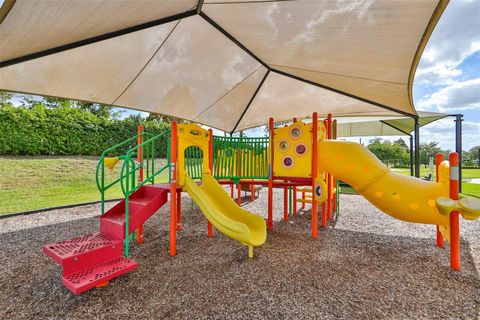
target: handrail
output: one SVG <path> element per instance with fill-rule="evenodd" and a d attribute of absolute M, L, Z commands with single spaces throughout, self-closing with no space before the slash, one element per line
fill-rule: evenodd
<path fill-rule="evenodd" d="M 104 174 L 103 176 L 104 168 L 104 161 L 105 155 L 114 150 L 129 143 L 138 139 L 139 135 L 138 134 L 117 144 L 103 151 L 97 164 L 96 171 L 96 181 L 97 187 L 101 193 L 102 192 L 106 190 L 105 189 L 100 187 L 100 183 L 99 181 L 98 174 L 100 167 L 101 164 L 102 166 L 102 180 L 104 180 Z"/>
<path fill-rule="evenodd" d="M 132 194 L 142 186 L 149 182 L 154 183 L 154 178 L 166 169 L 171 167 L 169 162 L 164 166 L 155 172 L 154 169 L 154 144 L 161 138 L 165 136 L 169 137 L 170 130 L 165 130 L 165 131 L 143 142 L 128 150 L 125 156 L 120 175 L 120 183 L 122 191 L 125 197 L 125 241 L 124 252 L 125 256 L 128 256 L 129 250 L 129 196 Z M 135 166 L 135 162 L 132 158 L 132 156 L 137 154 L 133 152 L 141 148 L 145 151 L 147 162 L 147 171 L 146 178 L 144 177 L 139 181 L 137 185 L 135 179 L 137 175 L 135 173 L 144 167 L 144 154 L 142 151 L 142 157 L 138 166 Z M 150 169 L 149 162 L 151 156 L 152 163 L 151 174 L 149 171 Z"/>
<path fill-rule="evenodd" d="M 132 185 L 132 189 L 130 191 L 127 183 L 127 189 L 124 182 L 125 177 L 126 179 L 131 174 L 133 174 L 140 169 L 140 167 L 134 168 L 132 172 L 129 172 L 130 164 L 126 167 L 127 163 L 135 163 L 131 156 L 137 154 L 131 154 L 135 151 L 142 147 L 142 148 L 150 144 L 156 142 L 160 138 L 164 136 L 168 136 L 170 132 L 169 130 L 165 130 L 165 131 L 143 142 L 128 150 L 125 156 L 120 175 L 122 191 L 125 197 L 131 195 L 134 191 L 138 190 L 139 186 Z M 166 165 L 150 175 L 147 174 L 147 178 L 142 180 L 141 185 L 144 185 L 147 180 L 154 182 L 153 178 L 170 166 L 169 164 Z M 124 175 L 125 168 L 127 168 L 127 173 Z M 154 157 L 153 153 L 151 157 Z"/>
<path fill-rule="evenodd" d="M 105 191 L 119 183 L 123 194 L 125 198 L 125 256 L 128 256 L 129 228 L 129 206 L 128 204 L 130 195 L 144 185 L 148 183 L 154 183 L 155 177 L 170 167 L 170 162 L 155 171 L 155 145 L 161 138 L 165 137 L 169 138 L 170 134 L 170 130 L 166 130 L 156 135 L 144 131 L 109 148 L 103 151 L 98 162 L 96 169 L 96 179 L 97 187 L 101 194 L 101 214 L 104 214 Z M 137 141 L 142 136 L 148 136 L 149 139 L 128 149 L 125 155 L 118 156 L 123 162 L 118 178 L 106 185 L 105 184 L 105 159 L 108 154 L 117 149 Z M 146 173 L 141 181 L 136 181 L 137 174 L 141 169 L 145 169 Z M 136 158 L 139 154 L 143 154 L 137 166 Z M 169 160 L 170 152 L 168 149 L 167 154 L 167 160 Z M 167 139 L 167 146 L 170 144 Z M 142 152 L 137 151 L 141 148 Z M 146 160 L 146 165 L 143 161 Z"/>

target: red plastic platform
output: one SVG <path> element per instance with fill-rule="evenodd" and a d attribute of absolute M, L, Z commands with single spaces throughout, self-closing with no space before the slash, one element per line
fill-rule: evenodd
<path fill-rule="evenodd" d="M 70 273 L 87 267 L 122 255 L 122 241 L 105 234 L 99 233 L 95 233 L 67 240 L 56 243 L 46 245 L 43 249 L 44 253 L 54 259 L 57 263 L 63 267 L 64 273 Z"/>
<path fill-rule="evenodd" d="M 79 294 L 100 284 L 136 269 L 138 264 L 134 261 L 121 256 L 84 269 L 77 272 L 71 273 L 62 277 L 62 281 L 65 286 L 75 294 Z"/>
<path fill-rule="evenodd" d="M 52 258 L 63 267 L 62 283 L 74 293 L 78 294 L 107 282 L 112 279 L 133 270 L 139 265 L 134 261 L 123 257 L 123 240 L 125 236 L 125 199 L 107 211 L 100 219 L 100 233 L 95 233 L 46 245 L 43 249 L 44 253 Z M 170 190 L 168 185 L 150 185 L 141 187 L 129 197 L 129 234 L 140 226 L 162 206 L 167 202 L 167 195 Z"/>
<path fill-rule="evenodd" d="M 161 207 L 167 202 L 167 192 L 166 188 L 154 186 L 144 186 L 131 195 L 129 199 L 129 233 L 131 233 L 141 225 Z M 118 239 L 124 239 L 125 235 L 125 201 L 123 200 L 108 211 L 100 218 L 100 231 Z"/>

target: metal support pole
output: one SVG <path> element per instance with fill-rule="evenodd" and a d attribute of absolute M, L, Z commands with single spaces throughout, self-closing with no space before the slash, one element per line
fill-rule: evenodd
<path fill-rule="evenodd" d="M 414 176 L 414 148 L 413 143 L 414 145 L 413 137 L 414 136 L 410 135 L 410 154 L 409 152 L 410 160 L 410 175 L 413 176 Z"/>
<path fill-rule="evenodd" d="M 463 116 L 462 114 L 458 114 L 456 115 L 455 124 L 456 124 L 455 129 L 455 148 L 457 154 L 458 152 L 459 162 L 459 191 L 461 194 L 462 190 L 462 128 Z"/>
<path fill-rule="evenodd" d="M 420 146 L 419 125 L 418 118 L 415 118 L 415 124 L 414 128 L 415 138 L 415 151 L 414 149 L 415 157 L 415 175 L 418 179 L 420 176 Z"/>

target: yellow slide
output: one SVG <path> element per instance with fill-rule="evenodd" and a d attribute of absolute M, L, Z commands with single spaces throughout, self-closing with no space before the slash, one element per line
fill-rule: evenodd
<path fill-rule="evenodd" d="M 339 179 L 347 183 L 370 202 L 382 211 L 398 219 L 411 222 L 438 225 L 449 228 L 449 214 L 443 214 L 436 208 L 436 200 L 440 197 L 448 197 L 449 193 L 448 180 L 448 167 L 441 167 L 440 182 L 429 182 L 413 177 L 393 172 L 378 159 L 367 149 L 359 144 L 345 141 L 318 141 L 318 158 L 319 170 L 330 173 Z"/>
<path fill-rule="evenodd" d="M 266 241 L 266 224 L 264 218 L 256 215 L 243 209 L 236 204 L 225 191 L 221 185 L 208 173 L 203 173 L 202 182 L 200 186 L 193 180 L 185 174 L 184 191 L 188 192 L 192 199 L 198 206 L 210 223 L 218 230 L 229 237 L 238 241 L 249 247 L 249 257 L 253 258 L 253 247 L 260 246 Z"/>

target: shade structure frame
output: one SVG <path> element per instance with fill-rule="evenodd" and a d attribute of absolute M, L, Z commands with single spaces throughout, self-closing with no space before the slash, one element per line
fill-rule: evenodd
<path fill-rule="evenodd" d="M 266 68 L 267 70 L 265 77 L 255 92 L 251 100 L 245 108 L 235 127 L 232 132 L 236 130 L 250 106 L 256 95 L 269 75 L 273 73 L 277 73 L 308 84 L 357 100 L 373 105 L 379 108 L 394 112 L 414 119 L 419 117 L 417 114 L 412 114 L 353 94 L 316 82 L 276 69 L 255 55 L 255 51 L 248 48 L 227 31 L 213 19 L 208 16 L 203 10 L 203 1 L 200 0 L 195 8 L 185 12 L 121 30 L 79 41 L 73 43 L 39 52 L 29 55 L 0 62 L 0 68 L 52 54 L 90 44 L 110 38 L 118 36 L 170 22 L 179 20 L 196 15 L 200 15 L 203 19 L 219 31 L 226 37 L 231 40 L 240 48 Z M 425 30 L 411 66 L 408 84 L 410 102 L 414 111 L 411 93 L 413 82 L 413 77 L 421 55 L 436 24 L 447 4 L 449 0 L 439 0 L 434 13 L 431 17 Z M 110 106 L 116 106 L 115 101 Z M 24 92 L 31 95 L 33 92 Z M 118 105 L 121 108 L 126 106 Z M 135 109 L 131 107 L 126 107 L 130 109 Z M 141 109 L 136 110 L 145 111 Z"/>
<path fill-rule="evenodd" d="M 338 138 L 361 137 L 367 137 L 404 136 L 413 137 L 414 135 L 416 121 L 418 120 L 419 127 L 422 127 L 443 119 L 456 116 L 455 114 L 419 111 L 418 110 L 419 118 L 417 119 L 405 116 L 379 117 L 372 117 L 368 116 L 356 118 L 355 117 L 337 118 L 339 120 L 337 124 Z"/>
<path fill-rule="evenodd" d="M 396 130 L 397 130 L 402 133 L 408 136 L 411 136 L 411 134 L 401 129 L 400 129 L 397 127 L 383 120 L 380 120 L 380 122 Z"/>
<path fill-rule="evenodd" d="M 6 67 L 51 55 L 62 52 L 110 39 L 158 26 L 183 19 L 197 14 L 197 10 L 193 9 L 185 12 L 162 18 L 137 25 L 107 33 L 76 41 L 66 44 L 32 53 L 22 56 L 10 59 L 4 61 L 0 61 L 0 69 Z"/>

